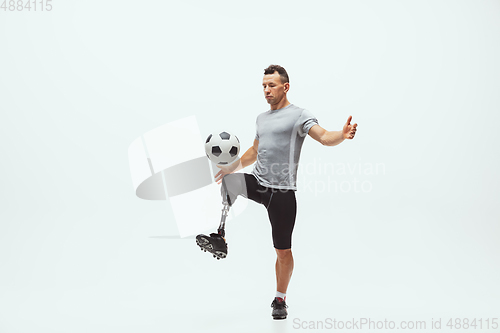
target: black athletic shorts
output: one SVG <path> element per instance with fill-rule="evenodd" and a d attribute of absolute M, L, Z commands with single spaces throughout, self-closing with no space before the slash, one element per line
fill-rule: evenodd
<path fill-rule="evenodd" d="M 285 190 L 266 187 L 260 185 L 254 175 L 245 173 L 232 173 L 224 176 L 222 181 L 221 194 L 228 202 L 231 207 L 239 194 L 243 196 L 265 206 L 268 212 L 269 219 L 272 227 L 272 236 L 275 249 L 291 249 L 292 234 L 295 222 L 297 208 L 295 194 L 295 190 Z"/>

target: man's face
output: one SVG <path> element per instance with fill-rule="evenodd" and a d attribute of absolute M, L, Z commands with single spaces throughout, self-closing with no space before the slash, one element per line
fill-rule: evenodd
<path fill-rule="evenodd" d="M 278 72 L 274 72 L 273 74 L 264 75 L 263 83 L 263 87 L 266 100 L 270 105 L 276 104 L 283 100 L 283 98 L 286 98 L 286 93 L 289 88 L 289 83 L 283 84 L 280 79 L 280 76 Z"/>

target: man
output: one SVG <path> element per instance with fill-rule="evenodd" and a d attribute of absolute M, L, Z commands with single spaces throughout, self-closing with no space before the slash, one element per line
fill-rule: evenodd
<path fill-rule="evenodd" d="M 341 131 L 328 131 L 319 126 L 317 119 L 308 111 L 291 104 L 286 97 L 290 87 L 287 71 L 282 66 L 272 65 L 264 70 L 263 88 L 266 100 L 270 105 L 270 110 L 259 115 L 256 122 L 256 135 L 253 146 L 246 151 L 239 161 L 224 167 L 214 176 L 218 184 L 222 183 L 221 192 L 224 206 L 220 226 L 217 233 L 207 235 L 198 235 L 196 240 L 201 249 L 212 253 L 217 259 L 225 258 L 227 251 L 224 228 L 226 218 L 229 208 L 240 194 L 266 207 L 272 228 L 273 243 L 277 254 L 276 268 L 277 290 L 276 295 L 271 305 L 273 309 L 272 315 L 274 319 L 285 319 L 287 315 L 286 292 L 292 273 L 294 264 L 291 248 L 292 233 L 296 216 L 296 178 L 301 148 L 307 134 L 325 146 L 335 146 L 347 139 L 353 139 L 356 132 L 357 124 L 350 125 L 351 115 Z M 252 164 L 256 162 L 251 174 L 233 173 Z"/>

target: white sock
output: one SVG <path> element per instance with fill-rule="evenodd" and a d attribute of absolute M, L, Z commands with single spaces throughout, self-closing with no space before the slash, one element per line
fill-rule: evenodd
<path fill-rule="evenodd" d="M 279 297 L 283 299 L 284 300 L 285 300 L 286 294 L 287 293 L 282 293 L 278 291 L 276 291 L 276 296 L 274 297 Z"/>

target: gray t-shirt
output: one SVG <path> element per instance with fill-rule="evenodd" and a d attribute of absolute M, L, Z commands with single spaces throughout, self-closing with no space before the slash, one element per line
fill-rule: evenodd
<path fill-rule="evenodd" d="M 296 190 L 296 178 L 301 149 L 303 142 L 311 127 L 319 123 L 317 119 L 308 111 L 291 104 L 281 109 L 272 110 L 262 113 L 257 117 L 256 124 L 256 135 L 255 139 L 259 141 L 257 159 L 252 172 L 262 186 L 280 189 L 287 189 Z"/>

